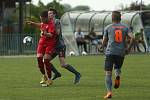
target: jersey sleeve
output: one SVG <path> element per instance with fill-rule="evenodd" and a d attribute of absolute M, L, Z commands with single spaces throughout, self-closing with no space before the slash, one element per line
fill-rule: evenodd
<path fill-rule="evenodd" d="M 62 34 L 61 25 L 60 21 L 57 19 L 55 21 L 55 26 L 57 34 Z"/>

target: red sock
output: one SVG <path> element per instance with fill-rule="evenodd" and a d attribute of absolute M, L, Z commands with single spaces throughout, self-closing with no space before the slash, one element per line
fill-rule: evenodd
<path fill-rule="evenodd" d="M 38 62 L 38 66 L 40 70 L 40 71 L 44 76 L 45 72 L 44 67 L 43 57 L 39 57 L 37 58 Z"/>
<path fill-rule="evenodd" d="M 49 79 L 51 79 L 51 62 L 50 64 L 49 59 L 44 59 L 44 63 L 46 67 L 47 74 Z"/>

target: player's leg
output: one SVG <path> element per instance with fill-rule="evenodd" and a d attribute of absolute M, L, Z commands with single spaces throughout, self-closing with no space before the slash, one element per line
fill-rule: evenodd
<path fill-rule="evenodd" d="M 40 83 L 41 84 L 45 83 L 47 81 L 47 77 L 45 76 L 44 63 L 42 54 L 36 54 L 38 55 L 37 58 L 38 62 L 38 66 L 40 70 L 40 71 L 42 74 L 43 75 L 41 80 Z"/>
<path fill-rule="evenodd" d="M 120 84 L 120 81 L 121 69 L 122 66 L 124 61 L 124 57 L 118 56 L 115 57 L 115 63 L 114 61 L 115 64 L 114 69 L 115 75 L 116 79 L 115 77 L 115 83 L 114 81 L 115 85 L 114 83 L 114 88 L 117 88 L 115 89 L 119 88 Z"/>
<path fill-rule="evenodd" d="M 61 66 L 62 67 L 66 69 L 74 74 L 75 74 L 75 79 L 74 84 L 78 83 L 80 81 L 81 75 L 74 67 L 69 64 L 66 64 L 65 59 L 65 48 L 62 48 L 59 52 L 59 58 Z"/>
<path fill-rule="evenodd" d="M 65 58 L 63 57 L 59 57 L 60 61 L 62 67 L 73 73 L 75 76 L 74 84 L 76 84 L 80 81 L 81 75 L 74 67 L 69 64 L 66 64 L 65 62 Z"/>
<path fill-rule="evenodd" d="M 43 76 L 41 81 L 40 82 L 41 84 L 47 80 L 47 78 L 45 76 L 44 64 L 43 59 L 45 49 L 43 45 L 38 44 L 37 51 L 37 58 L 38 66 L 40 70 L 40 72 L 41 72 Z"/>
<path fill-rule="evenodd" d="M 56 69 L 52 63 L 51 64 L 51 69 L 54 74 L 54 75 L 52 79 L 53 80 L 57 79 L 57 78 L 61 77 L 61 73 Z M 50 60 L 54 59 L 57 55 L 57 53 L 53 53 L 50 59 Z"/>
<path fill-rule="evenodd" d="M 45 52 L 44 58 L 45 72 L 46 72 L 45 75 L 46 75 L 48 79 L 46 83 L 47 85 L 51 85 L 52 84 L 51 73 L 51 67 L 52 63 L 51 65 L 50 60 L 52 57 L 50 56 L 54 53 L 54 49 L 53 46 L 47 46 Z"/>
<path fill-rule="evenodd" d="M 44 68 L 44 64 L 43 59 L 45 49 L 44 46 L 40 45 L 38 45 L 37 50 L 37 56 L 38 66 L 40 70 L 43 75 L 45 74 Z"/>
<path fill-rule="evenodd" d="M 105 84 L 107 92 L 107 93 L 104 97 L 105 99 L 113 97 L 112 96 L 112 75 L 113 61 L 113 56 L 111 55 L 107 56 L 106 55 L 105 62 Z"/>
<path fill-rule="evenodd" d="M 44 76 L 45 73 L 44 68 L 43 55 L 44 54 L 37 54 L 38 68 L 39 66 L 40 71 Z"/>
<path fill-rule="evenodd" d="M 46 84 L 48 85 L 48 86 L 52 84 L 51 73 L 51 65 L 50 61 L 49 57 L 50 59 L 50 54 L 47 54 L 47 52 L 44 56 L 44 60 L 45 70 L 45 75 L 47 78 Z"/>
<path fill-rule="evenodd" d="M 51 79 L 54 80 L 58 78 L 61 77 L 61 73 L 56 69 L 52 63 L 51 62 L 52 66 L 51 64 L 51 69 L 54 74 L 53 78 Z"/>
<path fill-rule="evenodd" d="M 87 54 L 87 45 L 86 41 L 83 42 L 84 50 Z"/>

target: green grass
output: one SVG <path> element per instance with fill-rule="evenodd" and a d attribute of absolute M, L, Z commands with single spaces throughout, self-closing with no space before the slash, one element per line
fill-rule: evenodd
<path fill-rule="evenodd" d="M 73 74 L 70 73 L 59 66 L 59 62 L 57 57 L 53 62 L 54 64 L 62 74 L 61 78 L 56 80 L 52 86 L 48 87 L 41 87 L 39 83 L 41 76 L 37 67 L 36 59 L 35 57 L 25 58 L 22 57 L 18 58 L 0 58 L 0 100 L 103 100 L 103 97 L 106 91 L 105 92 L 104 75 L 103 67 L 104 61 L 104 56 L 100 55 L 96 56 L 89 56 L 69 57 L 65 60 L 74 66 L 75 66 L 77 70 L 81 72 L 82 76 L 80 83 L 78 85 L 74 85 L 73 82 L 74 78 Z M 113 89 L 113 96 L 112 100 L 149 100 L 150 96 L 150 56 L 146 54 L 141 54 L 143 55 L 127 55 L 122 69 L 121 86 L 118 90 Z"/>

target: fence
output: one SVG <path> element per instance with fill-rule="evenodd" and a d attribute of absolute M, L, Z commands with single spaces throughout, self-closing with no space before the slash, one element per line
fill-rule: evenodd
<path fill-rule="evenodd" d="M 27 34 L 0 34 L 0 55 L 24 55 L 35 54 L 36 52 L 36 48 L 39 37 L 34 34 L 30 34 L 31 37 L 33 37 L 33 44 L 31 45 L 26 45 L 23 43 L 23 39 L 26 35 L 27 37 Z"/>
<path fill-rule="evenodd" d="M 9 56 L 10 55 L 27 55 L 36 54 L 36 50 L 39 38 L 40 37 L 35 34 L 28 34 L 30 35 L 24 34 L 0 34 L 0 56 L 5 56 L 5 55 Z M 65 40 L 66 46 L 67 46 L 66 55 L 69 55 L 70 53 L 70 49 L 73 45 L 73 48 L 76 48 L 75 43 L 76 45 L 76 41 L 72 40 L 71 39 L 73 38 L 68 38 L 66 42 Z M 31 36 L 33 39 L 33 44 L 31 45 L 25 45 L 23 42 L 23 40 L 25 36 Z M 90 54 L 96 54 L 99 52 L 95 52 L 95 47 L 88 45 L 87 45 L 90 49 L 89 55 Z M 72 46 L 71 44 L 72 42 Z M 66 41 L 66 38 L 65 39 Z"/>

